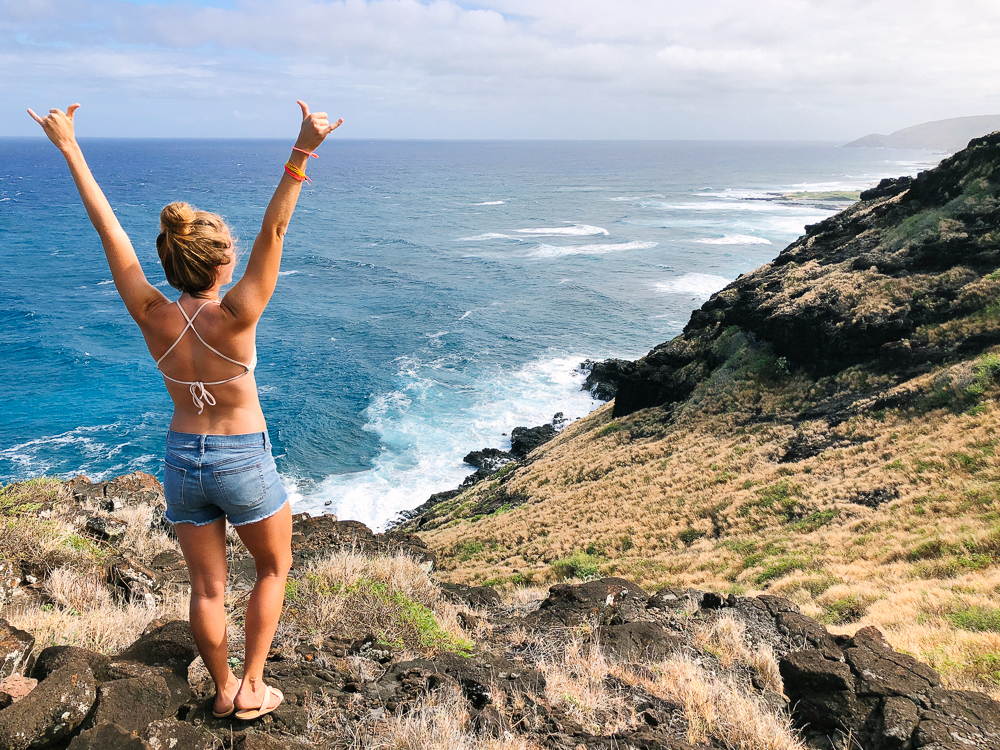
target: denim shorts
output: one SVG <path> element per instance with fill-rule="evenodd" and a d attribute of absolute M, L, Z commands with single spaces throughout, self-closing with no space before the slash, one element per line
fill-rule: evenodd
<path fill-rule="evenodd" d="M 225 516 L 232 525 L 240 526 L 261 521 L 277 513 L 287 503 L 287 495 L 277 473 L 267 432 L 233 435 L 192 434 L 168 431 L 163 485 L 167 505 L 166 518 L 173 524 L 192 523 L 199 527 L 212 523 Z"/>

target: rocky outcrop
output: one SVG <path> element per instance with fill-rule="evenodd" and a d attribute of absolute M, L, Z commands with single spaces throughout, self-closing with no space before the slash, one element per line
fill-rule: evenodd
<path fill-rule="evenodd" d="M 749 376 L 765 382 L 778 380 L 795 370 L 817 378 L 855 366 L 866 366 L 899 379 L 911 377 L 935 365 L 975 354 L 1000 342 L 1000 320 L 989 307 L 1000 293 L 1000 280 L 992 273 L 1000 267 L 1000 133 L 973 140 L 968 147 L 917 177 L 883 181 L 878 187 L 861 194 L 861 201 L 838 214 L 808 228 L 805 235 L 782 251 L 772 262 L 736 279 L 693 313 L 681 336 L 658 346 L 636 362 L 609 361 L 592 367 L 596 383 L 608 383 L 615 392 L 614 416 L 623 416 L 640 409 L 685 401 L 697 387 L 722 368 L 731 376 Z"/>
<path fill-rule="evenodd" d="M 834 637 L 830 643 L 789 653 L 781 660 L 780 669 L 786 692 L 793 705 L 793 715 L 806 734 L 818 742 L 836 735 L 851 737 L 862 747 L 872 750 L 933 750 L 1000 747 L 1000 705 L 979 693 L 943 689 L 937 672 L 910 656 L 894 651 L 875 628 L 862 628 L 852 638 Z"/>

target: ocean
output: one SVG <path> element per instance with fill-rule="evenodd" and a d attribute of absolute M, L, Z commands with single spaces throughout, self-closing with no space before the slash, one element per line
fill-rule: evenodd
<path fill-rule="evenodd" d="M 296 511 L 331 512 L 378 528 L 435 492 L 454 487 L 472 470 L 461 459 L 471 449 L 508 446 L 511 428 L 548 423 L 557 411 L 574 420 L 600 405 L 581 389 L 583 359 L 639 356 L 681 331 L 691 312 L 732 279 L 768 261 L 812 224 L 847 205 L 816 194 L 865 189 L 883 177 L 918 173 L 942 158 L 930 152 L 839 148 L 827 142 L 506 142 L 360 141 L 334 137 L 320 148 L 287 237 L 278 288 L 258 328 L 257 383 L 277 462 Z M 139 470 L 162 477 L 162 450 L 172 407 L 159 374 L 113 285 L 101 250 L 60 155 L 46 140 L 0 138 L 0 483 L 44 475 L 101 479 Z M 134 244 L 148 277 L 174 299 L 157 261 L 154 243 L 161 206 L 178 199 L 224 215 L 247 254 L 291 144 L 275 141 L 81 139 L 86 157 Z"/>

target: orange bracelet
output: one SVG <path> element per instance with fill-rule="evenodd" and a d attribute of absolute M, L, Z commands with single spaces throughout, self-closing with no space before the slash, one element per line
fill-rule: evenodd
<path fill-rule="evenodd" d="M 307 181 L 311 183 L 312 181 L 305 173 L 305 172 L 288 161 L 284 166 L 285 172 L 295 179 L 300 182 Z"/>
<path fill-rule="evenodd" d="M 295 151 L 306 154 L 313 158 L 318 158 L 318 155 L 314 152 L 304 150 L 297 147 L 293 147 L 292 150 Z"/>

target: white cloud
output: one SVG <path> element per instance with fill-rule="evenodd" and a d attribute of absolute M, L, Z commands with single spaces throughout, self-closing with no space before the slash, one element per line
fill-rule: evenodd
<path fill-rule="evenodd" d="M 185 3 L 154 5 L 82 0 L 3 0 L 0 9 L 0 93 L 49 107 L 51 97 L 88 98 L 93 113 L 114 113 L 93 122 L 111 133 L 128 135 L 120 114 L 138 101 L 153 111 L 162 128 L 183 127 L 186 134 L 220 134 L 219 111 L 264 112 L 251 135 L 276 135 L 285 128 L 284 106 L 300 95 L 352 114 L 346 134 L 359 136 L 444 137 L 849 137 L 873 130 L 888 131 L 927 119 L 1000 111 L 1000 57 L 993 52 L 1000 27 L 1000 7 L 994 2 L 879 1 L 761 0 L 751 4 L 737 0 L 615 0 L 501 0 L 460 4 L 446 0 L 339 0 L 239 0 L 231 7 L 198 7 Z M 26 125 L 2 113 L 0 132 L 28 132 Z"/>

